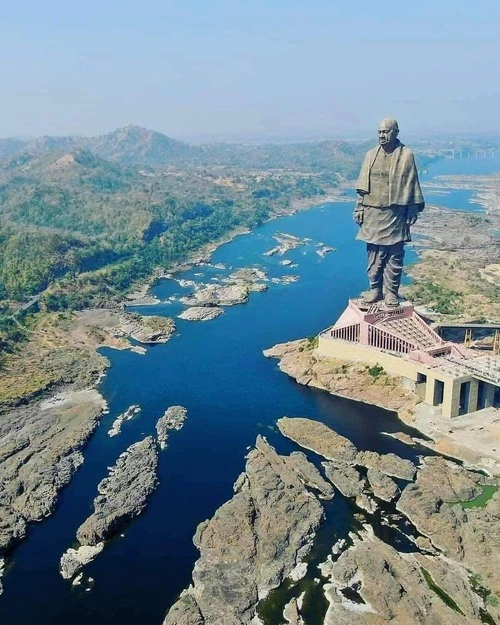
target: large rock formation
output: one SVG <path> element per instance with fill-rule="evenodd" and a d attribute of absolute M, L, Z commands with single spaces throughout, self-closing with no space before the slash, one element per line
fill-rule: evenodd
<path fill-rule="evenodd" d="M 104 543 L 102 542 L 92 546 L 83 545 L 76 549 L 69 548 L 60 559 L 60 572 L 63 579 L 71 579 L 86 565 L 93 561 L 102 550 L 104 547 Z"/>
<path fill-rule="evenodd" d="M 368 527 L 357 536 L 353 536 L 353 546 L 342 553 L 336 562 L 329 561 L 322 566 L 322 571 L 329 579 L 330 583 L 325 586 L 326 595 L 330 605 L 323 625 L 380 625 L 390 623 L 401 625 L 468 625 L 480 623 L 483 601 L 473 591 L 470 585 L 467 571 L 460 565 L 448 560 L 419 554 L 399 554 L 394 548 L 375 537 Z M 439 587 L 438 591 L 430 587 L 434 583 Z"/>
<path fill-rule="evenodd" d="M 157 422 L 156 427 L 158 444 L 163 451 L 166 448 L 168 440 L 168 432 L 171 430 L 179 430 L 182 428 L 187 415 L 187 409 L 181 406 L 171 406 L 166 410 L 164 414 Z"/>
<path fill-rule="evenodd" d="M 123 313 L 120 317 L 120 323 L 119 331 L 131 337 L 142 344 L 149 344 L 166 343 L 173 335 L 176 328 L 173 319 L 161 316 L 143 316 L 136 313 Z"/>
<path fill-rule="evenodd" d="M 115 465 L 110 469 L 109 476 L 101 481 L 98 486 L 99 495 L 94 499 L 94 511 L 77 530 L 77 538 L 81 545 L 89 545 L 94 546 L 112 536 L 125 524 L 130 520 L 141 513 L 145 506 L 148 497 L 154 490 L 156 486 L 157 453 L 153 437 L 149 436 L 143 440 L 133 444 L 124 452 L 120 455 Z"/>
<path fill-rule="evenodd" d="M 375 496 L 387 502 L 393 501 L 400 493 L 400 490 L 396 483 L 389 477 L 385 474 L 378 470 L 370 467 L 367 472 L 367 478 Z"/>
<path fill-rule="evenodd" d="M 355 464 L 379 471 L 387 475 L 410 481 L 415 477 L 416 469 L 415 465 L 409 460 L 403 459 L 396 455 L 391 453 L 387 454 L 381 454 L 371 451 L 363 451 L 358 454 L 355 459 Z"/>
<path fill-rule="evenodd" d="M 337 460 L 336 462 L 324 462 L 326 476 L 343 495 L 347 497 L 356 497 L 361 495 L 366 485 L 366 481 L 355 468 L 347 463 Z"/>
<path fill-rule="evenodd" d="M 481 477 L 441 457 L 427 457 L 422 467 L 418 472 L 416 482 L 406 487 L 397 503 L 397 509 L 406 515 L 419 531 L 430 539 L 433 545 L 449 557 L 463 563 L 482 578 L 484 582 L 496 592 L 500 594 L 500 577 L 497 573 L 500 569 L 500 494 L 498 490 L 485 507 L 464 509 L 461 505 L 452 503 L 471 499 L 481 491 L 478 485 Z"/>
<path fill-rule="evenodd" d="M 342 470 L 345 464 L 362 466 L 367 468 L 376 469 L 384 474 L 412 481 L 416 471 L 415 465 L 411 461 L 403 459 L 393 454 L 380 454 L 376 452 L 368 451 L 359 452 L 353 443 L 330 428 L 323 423 L 304 418 L 289 418 L 285 417 L 278 420 L 278 427 L 281 433 L 303 447 L 313 451 L 327 459 L 335 462 Z"/>
<path fill-rule="evenodd" d="M 405 420 L 410 420 L 415 407 L 421 400 L 415 393 L 403 388 L 398 378 L 394 378 L 384 373 L 376 377 L 370 375 L 368 366 L 359 363 L 340 361 L 320 357 L 314 349 L 316 345 L 314 341 L 304 340 L 298 340 L 274 346 L 264 351 L 265 356 L 279 359 L 279 369 L 295 379 L 298 383 L 329 391 L 330 393 L 396 411 Z"/>
<path fill-rule="evenodd" d="M 280 431 L 283 435 L 294 441 L 302 447 L 313 451 L 329 460 L 338 460 L 347 463 L 354 463 L 357 453 L 357 449 L 353 443 L 327 426 L 320 422 L 305 418 L 291 418 L 285 417 L 278 420 L 277 424 Z"/>
<path fill-rule="evenodd" d="M 249 290 L 248 285 L 243 282 L 239 282 L 234 284 L 224 285 L 207 284 L 198 289 L 191 295 L 181 298 L 181 302 L 187 306 L 207 306 L 211 307 L 226 306 L 230 306 L 245 303 L 248 299 Z"/>
<path fill-rule="evenodd" d="M 66 485 L 83 461 L 80 449 L 91 435 L 106 404 L 98 392 L 93 389 L 62 394 L 52 401 L 44 401 L 3 414 L 0 423 L 0 554 L 8 551 L 25 536 L 28 522 L 41 520 L 53 511 L 60 491 Z"/>
<path fill-rule="evenodd" d="M 210 307 L 206 306 L 194 306 L 188 308 L 177 316 L 182 319 L 190 321 L 208 321 L 216 318 L 223 314 L 223 309 L 219 307 L 215 306 Z"/>
<path fill-rule="evenodd" d="M 303 485 L 305 460 L 281 456 L 262 438 L 258 437 L 255 449 L 249 452 L 245 471 L 235 483 L 233 498 L 219 509 L 211 520 L 200 524 L 193 540 L 201 553 L 193 572 L 193 585 L 183 592 L 180 598 L 167 615 L 163 625 L 241 625 L 252 622 L 258 601 L 290 574 L 310 548 L 313 536 L 323 516 L 321 504 Z M 300 476 L 296 471 L 298 464 Z"/>

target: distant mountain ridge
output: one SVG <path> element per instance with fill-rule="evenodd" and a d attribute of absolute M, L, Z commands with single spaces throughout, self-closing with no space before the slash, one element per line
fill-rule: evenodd
<path fill-rule="evenodd" d="M 199 149 L 182 142 L 173 139 L 159 132 L 133 125 L 129 125 L 102 136 L 95 137 L 85 140 L 83 145 L 103 158 L 125 164 L 142 164 L 152 166 L 160 166 L 170 162 L 198 155 Z"/>
<path fill-rule="evenodd" d="M 292 168 L 320 171 L 335 171 L 348 176 L 355 165 L 357 167 L 365 147 L 359 144 L 342 141 L 328 141 L 308 143 L 253 145 L 219 143 L 197 146 L 178 141 L 156 131 L 134 125 L 130 125 L 115 130 L 107 134 L 93 137 L 55 137 L 47 136 L 31 139 L 6 138 L 0 140 L 0 161 L 24 154 L 39 156 L 55 151 L 71 152 L 80 149 L 88 150 L 106 160 L 131 167 L 158 169 L 174 166 L 218 166 L 247 169 Z"/>

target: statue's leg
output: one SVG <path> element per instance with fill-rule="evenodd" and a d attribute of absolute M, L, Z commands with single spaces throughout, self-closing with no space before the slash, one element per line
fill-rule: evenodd
<path fill-rule="evenodd" d="M 399 289 L 403 270 L 404 250 L 404 241 L 387 247 L 388 248 L 387 261 L 385 265 L 383 278 L 385 294 L 385 303 L 389 306 L 399 306 Z"/>
<path fill-rule="evenodd" d="M 370 285 L 370 290 L 368 294 L 363 300 L 367 303 L 374 303 L 382 299 L 382 288 L 384 267 L 385 265 L 387 253 L 386 246 L 382 246 L 369 243 L 367 245 L 367 273 Z"/>

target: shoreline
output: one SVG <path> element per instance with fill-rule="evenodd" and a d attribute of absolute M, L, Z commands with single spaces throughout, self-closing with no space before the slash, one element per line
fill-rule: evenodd
<path fill-rule="evenodd" d="M 205 259 L 210 260 L 211 255 L 220 247 L 234 240 L 238 236 L 249 232 L 252 230 L 246 229 L 237 229 L 221 240 L 208 244 L 198 251 L 194 257 L 187 261 L 172 268 L 171 273 L 176 274 L 194 267 Z M 58 400 L 59 395 L 64 391 L 59 386 L 51 390 L 43 389 L 39 397 L 28 401 L 25 408 L 30 408 L 36 402 L 46 402 L 49 410 L 65 405 L 64 397 Z M 273 215 L 268 221 L 272 221 L 311 208 L 317 207 L 332 201 L 342 201 L 351 202 L 350 198 L 342 198 L 335 196 L 327 196 L 318 203 L 318 198 L 312 199 L 305 204 L 288 211 Z M 129 343 L 124 339 L 120 347 L 117 342 L 113 344 L 106 342 L 97 342 L 91 346 L 88 342 L 85 347 L 98 354 L 98 358 L 106 360 L 96 351 L 105 346 L 117 349 L 134 349 L 125 343 Z M 161 275 L 152 275 L 143 283 L 142 291 L 145 295 L 155 282 L 169 276 Z M 96 389 L 105 374 L 105 370 L 92 382 L 91 389 Z M 344 397 L 358 401 L 364 401 L 362 398 L 353 397 L 348 394 L 336 393 Z M 86 441 L 77 449 L 81 451 L 92 435 L 93 430 Z M 132 304 L 122 301 L 122 306 L 129 306 Z M 115 309 L 110 309 L 115 315 L 120 313 Z M 98 422 L 102 417 L 105 412 L 101 412 Z M 69 389 L 65 392 L 71 394 L 73 390 Z M 422 262 L 419 254 L 418 265 Z M 408 425 L 415 427 L 410 421 Z M 451 208 L 446 212 L 453 212 Z M 73 392 L 78 393 L 76 387 Z M 367 399 L 366 403 L 373 403 Z M 395 410 L 391 406 L 389 410 Z M 401 420 L 406 423 L 403 417 Z M 100 309 L 104 311 L 109 309 Z M 77 386 L 78 382 L 73 385 Z"/>
<path fill-rule="evenodd" d="M 500 477 L 500 447 L 498 451 L 495 442 L 500 436 L 500 415 L 498 409 L 488 409 L 451 420 L 445 419 L 435 414 L 432 407 L 426 406 L 414 392 L 402 387 L 400 380 L 384 373 L 377 378 L 370 375 L 368 366 L 348 361 L 339 361 L 318 356 L 307 338 L 276 345 L 262 352 L 266 357 L 279 359 L 279 369 L 300 384 L 313 387 L 343 398 L 376 406 L 394 412 L 403 424 L 414 429 L 431 440 L 414 437 L 396 437 L 406 444 L 421 444 L 440 454 L 457 459 L 473 469 L 484 471 L 492 477 Z"/>
<path fill-rule="evenodd" d="M 69 437 L 65 444 L 57 439 L 53 446 L 60 452 L 60 457 L 65 458 L 68 453 L 74 456 L 73 467 L 65 479 L 55 490 L 52 498 L 45 508 L 32 517 L 28 515 L 22 522 L 22 530 L 16 533 L 15 526 L 20 517 L 11 515 L 12 529 L 5 528 L 2 536 L 4 541 L 0 543 L 0 558 L 6 558 L 6 567 L 17 545 L 29 537 L 29 525 L 50 515 L 57 507 L 60 494 L 84 460 L 82 452 L 107 410 L 107 402 L 97 389 L 105 374 L 110 362 L 97 351 L 103 347 L 114 349 L 126 349 L 145 354 L 146 347 L 133 345 L 129 340 L 133 333 L 120 336 L 102 335 L 98 330 L 113 327 L 114 318 L 127 313 L 123 309 L 131 303 L 124 299 L 117 307 L 101 309 L 88 309 L 74 313 L 60 322 L 55 315 L 48 315 L 51 323 L 44 324 L 37 331 L 44 345 L 53 350 L 54 337 L 68 349 L 88 355 L 90 362 L 84 362 L 81 371 L 77 371 L 72 381 L 68 383 L 55 380 L 27 395 L 21 396 L 11 405 L 5 403 L 1 412 L 4 428 L 0 427 L 0 462 L 3 462 L 2 445 L 8 445 L 7 458 L 12 454 L 8 425 L 13 432 L 22 432 L 24 428 L 35 427 L 37 415 L 50 416 L 55 423 L 71 412 L 72 416 L 58 432 L 63 436 L 71 431 L 71 426 L 81 425 L 81 429 L 75 434 L 76 438 Z M 168 275 L 156 272 L 140 284 L 135 285 L 135 295 L 147 296 L 149 305 L 153 304 L 153 298 L 148 298 L 147 293 L 156 281 L 187 270 L 202 262 L 209 261 L 213 253 L 220 247 L 251 230 L 247 228 L 238 228 L 219 241 L 206 244 L 187 261 L 171 268 Z M 332 201 L 339 201 L 336 195 L 320 199 L 313 198 L 288 211 L 273 215 L 268 221 L 276 219 Z M 28 454 L 36 458 L 42 453 L 50 456 L 51 445 L 47 442 L 44 448 Z M 7 505 L 4 495 L 1 500 L 2 505 Z M 100 318 L 98 324 L 92 314 Z M 5 462 L 1 466 L 5 473 Z M 28 482 L 23 488 L 29 488 Z M 145 305 L 142 298 L 141 305 Z"/>
<path fill-rule="evenodd" d="M 160 271 L 159 275 L 153 274 L 144 280 L 139 282 L 134 286 L 133 299 L 129 301 L 127 297 L 119 302 L 120 306 L 130 307 L 134 306 L 153 306 L 162 302 L 147 293 L 155 284 L 163 279 L 168 279 L 181 272 L 188 271 L 203 262 L 210 262 L 212 254 L 221 247 L 231 242 L 237 237 L 252 232 L 252 228 L 239 227 L 218 241 L 208 243 L 192 254 L 192 257 L 167 269 Z M 284 217 L 290 216 L 302 211 L 312 209 L 328 203 L 337 202 L 351 202 L 353 198 L 349 198 L 343 194 L 351 187 L 347 184 L 341 186 L 338 193 L 331 193 L 321 198 L 316 197 L 293 200 L 291 208 L 273 214 L 262 223 L 268 223 Z"/>

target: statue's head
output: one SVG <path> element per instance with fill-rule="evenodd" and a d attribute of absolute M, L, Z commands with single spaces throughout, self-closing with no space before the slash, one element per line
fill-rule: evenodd
<path fill-rule="evenodd" d="M 396 119 L 392 118 L 385 118 L 380 122 L 378 130 L 379 143 L 382 147 L 386 148 L 391 148 L 395 146 L 399 132 L 399 128 Z"/>

